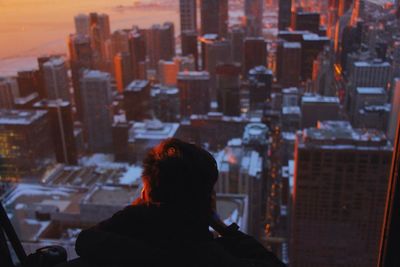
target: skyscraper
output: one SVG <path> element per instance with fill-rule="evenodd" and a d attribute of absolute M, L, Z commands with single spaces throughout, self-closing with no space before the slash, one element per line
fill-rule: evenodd
<path fill-rule="evenodd" d="M 210 98 L 209 93 L 210 81 L 210 77 L 209 73 L 204 71 L 200 72 L 194 71 L 187 72 L 180 72 L 178 75 L 178 85 L 180 97 L 181 116 L 187 118 L 194 114 L 207 114 L 210 110 Z"/>
<path fill-rule="evenodd" d="M 8 78 L 0 77 L 0 109 L 9 109 L 13 108 L 14 104 L 14 97 L 12 89 L 12 86 Z"/>
<path fill-rule="evenodd" d="M 167 22 L 162 25 L 156 24 L 151 27 L 151 28 L 146 30 L 146 35 L 147 54 L 149 58 L 149 66 L 153 69 L 157 69 L 158 64 L 159 60 L 171 60 L 175 55 L 175 43 L 174 26 L 172 22 Z"/>
<path fill-rule="evenodd" d="M 181 32 L 181 36 L 184 31 L 188 31 L 195 32 L 197 31 L 197 7 L 196 0 L 180 0 L 180 14 Z"/>
<path fill-rule="evenodd" d="M 81 94 L 83 110 L 83 122 L 88 144 L 88 150 L 93 153 L 99 152 L 104 153 L 111 152 L 112 144 L 112 110 L 111 106 L 112 102 L 111 81 L 111 77 L 110 74 L 93 70 L 86 70 L 83 74 L 81 80 Z"/>
<path fill-rule="evenodd" d="M 317 128 L 308 128 L 297 135 L 295 146 L 295 171 L 293 195 L 293 204 L 291 224 L 291 266 L 324 266 L 328 263 L 330 267 L 343 266 L 376 266 L 379 249 L 379 243 L 384 214 L 388 180 L 390 169 L 392 149 L 382 132 L 357 129 L 353 129 L 348 122 L 321 122 Z"/>
<path fill-rule="evenodd" d="M 151 90 L 151 96 L 152 110 L 155 117 L 163 122 L 179 122 L 180 116 L 180 106 L 179 93 L 179 89 L 175 87 L 167 87 L 159 85 L 154 85 Z"/>
<path fill-rule="evenodd" d="M 36 109 L 46 110 L 48 113 L 50 127 L 51 131 L 51 135 L 53 140 L 57 162 L 64 163 L 68 165 L 73 165 L 77 164 L 77 156 L 76 145 L 74 135 L 74 126 L 73 122 L 71 105 L 69 102 L 58 99 L 56 100 L 43 100 L 36 103 L 32 106 Z"/>
<path fill-rule="evenodd" d="M 389 139 L 393 142 L 395 137 L 400 113 L 400 79 L 396 78 L 394 81 L 394 84 L 392 98 L 392 107 L 388 129 L 388 133 L 387 134 Z"/>
<path fill-rule="evenodd" d="M 25 110 L 3 109 L 0 112 L 0 180 L 7 181 L 18 182 L 21 178 L 34 180 L 38 180 L 45 171 L 51 164 L 55 163 L 55 159 L 53 143 L 51 136 L 49 120 L 47 111 L 39 110 Z"/>
<path fill-rule="evenodd" d="M 250 83 L 249 93 L 250 107 L 253 109 L 264 108 L 264 104 L 271 98 L 273 75 L 272 71 L 261 65 L 253 68 L 249 70 L 247 77 Z"/>
<path fill-rule="evenodd" d="M 278 23 L 278 29 L 281 30 L 286 30 L 291 24 L 291 12 L 292 0 L 279 0 L 279 4 Z"/>
<path fill-rule="evenodd" d="M 231 43 L 232 50 L 231 55 L 232 53 L 232 61 L 241 64 L 243 59 L 243 42 L 246 34 L 244 28 L 241 26 L 237 26 L 231 28 L 228 34 L 228 38 Z"/>
<path fill-rule="evenodd" d="M 182 54 L 183 56 L 187 56 L 191 55 L 194 57 L 196 70 L 200 69 L 199 68 L 199 56 L 198 49 L 197 32 L 189 31 L 182 31 L 181 34 L 181 38 Z"/>
<path fill-rule="evenodd" d="M 73 89 L 74 89 L 74 100 L 76 108 L 78 118 L 82 119 L 83 112 L 81 96 L 80 81 L 81 75 L 84 69 L 91 69 L 94 65 L 93 57 L 93 53 L 91 47 L 90 39 L 88 35 L 69 35 L 68 45 L 69 51 L 71 72 Z"/>
<path fill-rule="evenodd" d="M 217 65 L 216 70 L 216 86 L 218 106 L 218 110 L 225 115 L 230 116 L 240 116 L 240 77 L 241 71 L 240 64 L 236 63 L 232 64 L 221 64 Z"/>
<path fill-rule="evenodd" d="M 89 35 L 90 31 L 90 19 L 88 15 L 86 14 L 79 14 L 74 17 L 75 26 L 75 30 L 76 34 Z"/>
<path fill-rule="evenodd" d="M 133 73 L 133 78 L 136 79 L 144 79 L 146 70 L 144 69 L 145 65 L 146 57 L 146 49 L 147 51 L 146 45 L 145 36 L 141 33 L 134 31 L 132 31 L 129 35 L 129 40 L 128 38 L 129 46 L 129 51 L 131 58 L 131 65 Z"/>
<path fill-rule="evenodd" d="M 320 22 L 320 14 L 315 12 L 306 12 L 298 10 L 296 10 L 296 11 L 292 13 L 291 28 L 296 31 L 309 31 L 318 34 L 320 29 L 319 30 Z"/>
<path fill-rule="evenodd" d="M 278 44 L 277 59 L 277 77 L 279 82 L 284 88 L 287 87 L 298 86 L 301 78 L 301 43 L 295 42 L 282 42 Z"/>
<path fill-rule="evenodd" d="M 47 93 L 47 99 L 61 99 L 65 101 L 70 101 L 69 83 L 65 61 L 63 58 L 59 57 L 60 58 L 51 58 L 43 64 L 43 72 L 44 82 Z"/>
<path fill-rule="evenodd" d="M 150 96 L 150 91 L 151 89 L 149 81 L 145 80 L 134 80 L 125 88 L 123 93 L 124 97 L 124 102 L 123 104 L 126 115 L 127 121 L 143 121 L 150 118 L 151 101 Z"/>
<path fill-rule="evenodd" d="M 115 55 L 114 60 L 114 67 L 115 79 L 117 84 L 117 88 L 120 93 L 122 93 L 124 89 L 133 79 L 133 73 L 131 63 L 131 57 L 129 53 L 127 52 L 120 52 Z"/>
<path fill-rule="evenodd" d="M 244 42 L 243 66 L 243 71 L 246 76 L 248 72 L 248 71 L 253 68 L 257 66 L 266 66 L 267 62 L 267 48 L 265 40 L 262 38 L 246 38 Z"/>
<path fill-rule="evenodd" d="M 244 11 L 246 19 L 246 23 L 247 35 L 257 37 L 261 35 L 262 34 L 263 24 L 263 16 L 264 4 L 264 0 L 246 0 L 244 6 Z"/>
<path fill-rule="evenodd" d="M 318 95 L 304 95 L 301 100 L 301 127 L 304 128 L 312 127 L 316 127 L 318 121 L 326 121 L 324 120 L 334 121 L 339 119 L 339 113 L 340 107 L 339 98 L 335 97 L 326 97 Z"/>
<path fill-rule="evenodd" d="M 223 37 L 227 36 L 228 24 L 228 0 L 201 0 L 201 31 L 202 35 L 207 34 L 217 34 Z"/>

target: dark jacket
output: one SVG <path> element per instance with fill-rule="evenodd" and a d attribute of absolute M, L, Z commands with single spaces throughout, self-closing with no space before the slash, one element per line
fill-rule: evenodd
<path fill-rule="evenodd" d="M 227 236 L 215 239 L 209 231 L 207 225 L 168 207 L 156 204 L 137 203 L 115 214 L 111 218 L 100 223 L 96 226 L 83 231 L 79 234 L 76 244 L 76 251 L 83 261 L 87 262 L 91 266 L 130 266 L 134 267 L 149 266 L 260 266 L 278 267 L 285 266 L 271 253 L 251 237 L 238 231 L 233 232 Z"/>

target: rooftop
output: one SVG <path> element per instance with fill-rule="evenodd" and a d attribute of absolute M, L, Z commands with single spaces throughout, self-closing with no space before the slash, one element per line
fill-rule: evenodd
<path fill-rule="evenodd" d="M 209 72 L 205 71 L 185 71 L 183 72 L 179 72 L 177 76 L 177 79 L 180 80 L 208 80 L 210 77 Z"/>
<path fill-rule="evenodd" d="M 317 95 L 309 95 L 305 94 L 302 98 L 301 102 L 303 103 L 301 104 L 312 104 L 316 103 L 327 104 L 338 104 L 339 106 L 340 101 L 338 97 L 333 97 Z"/>
<path fill-rule="evenodd" d="M 47 111 L 41 110 L 27 110 L 5 109 L 0 109 L 0 125 L 29 125 L 47 115 Z"/>
<path fill-rule="evenodd" d="M 105 80 L 109 80 L 110 78 L 110 74 L 106 72 L 104 72 L 97 70 L 85 70 L 83 74 L 83 79 L 94 80 L 98 80 L 100 79 Z"/>
<path fill-rule="evenodd" d="M 126 206 L 133 202 L 140 194 L 139 186 L 132 187 L 109 185 L 97 185 L 83 198 L 82 202 L 86 204 L 93 204 L 111 206 Z"/>
<path fill-rule="evenodd" d="M 356 89 L 358 94 L 375 95 L 386 95 L 386 92 L 384 88 L 378 87 L 359 87 Z"/>
<path fill-rule="evenodd" d="M 389 62 L 380 61 L 374 60 L 376 61 L 360 61 L 354 62 L 354 66 L 359 67 L 389 67 L 391 66 Z"/>
<path fill-rule="evenodd" d="M 70 102 L 66 101 L 64 101 L 61 99 L 48 100 L 46 99 L 47 100 L 42 100 L 38 102 L 37 102 L 32 106 L 35 107 L 55 107 L 66 107 L 70 106 Z"/>
<path fill-rule="evenodd" d="M 164 123 L 160 121 L 156 120 L 149 120 L 142 122 L 135 122 L 129 131 L 129 138 L 131 142 L 138 139 L 149 139 L 162 140 L 168 138 L 174 137 L 179 127 L 179 123 Z"/>
<path fill-rule="evenodd" d="M 328 149 L 367 149 L 390 150 L 392 149 L 384 133 L 381 131 L 373 129 L 353 129 L 350 123 L 346 121 L 325 121 L 323 122 L 319 122 L 317 128 L 309 128 L 305 129 L 301 132 L 298 132 L 297 139 L 299 143 L 299 147 L 322 147 Z"/>
<path fill-rule="evenodd" d="M 130 91 L 137 92 L 141 91 L 149 85 L 149 81 L 145 80 L 133 80 L 125 89 L 125 91 Z"/>
<path fill-rule="evenodd" d="M 300 49 L 301 47 L 301 43 L 297 42 L 284 42 L 283 45 L 284 48 L 294 48 L 292 49 L 297 48 L 295 49 L 299 48 Z"/>

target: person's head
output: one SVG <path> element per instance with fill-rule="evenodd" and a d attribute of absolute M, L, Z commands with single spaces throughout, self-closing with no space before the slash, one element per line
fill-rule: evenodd
<path fill-rule="evenodd" d="M 144 197 L 147 201 L 164 203 L 172 207 L 176 207 L 183 210 L 189 210 L 194 214 L 199 213 L 210 212 L 212 192 L 215 183 L 218 177 L 218 170 L 215 160 L 211 154 L 205 150 L 195 145 L 184 142 L 178 139 L 166 139 L 149 151 L 143 162 L 143 170 L 142 177 L 144 185 Z"/>

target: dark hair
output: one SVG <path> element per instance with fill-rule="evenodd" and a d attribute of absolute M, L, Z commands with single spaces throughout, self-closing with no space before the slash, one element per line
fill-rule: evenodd
<path fill-rule="evenodd" d="M 165 140 L 150 150 L 145 158 L 143 162 L 143 168 L 142 180 L 148 184 L 148 194 L 152 201 L 164 203 L 172 207 L 176 206 L 183 210 L 190 210 L 191 213 L 200 212 L 202 213 L 211 211 L 210 207 L 213 188 L 218 176 L 218 171 L 215 159 L 209 152 L 195 145 L 184 142 L 178 139 L 171 138 Z"/>

